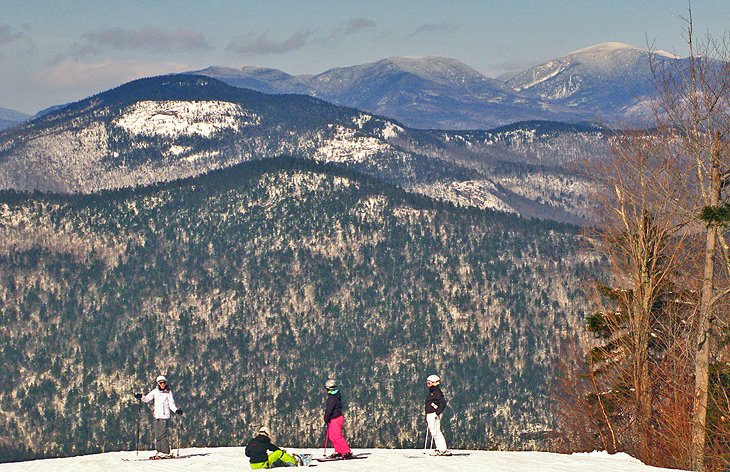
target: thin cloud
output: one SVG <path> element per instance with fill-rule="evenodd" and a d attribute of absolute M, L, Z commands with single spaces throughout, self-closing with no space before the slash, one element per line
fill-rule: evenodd
<path fill-rule="evenodd" d="M 340 27 L 343 31 L 342 35 L 347 36 L 365 31 L 374 29 L 377 25 L 374 21 L 363 17 L 357 18 L 351 18 Z"/>
<path fill-rule="evenodd" d="M 313 33 L 312 31 L 300 31 L 283 40 L 277 40 L 269 38 L 268 31 L 257 35 L 240 36 L 234 39 L 227 45 L 226 50 L 232 52 L 242 55 L 267 54 L 284 54 L 302 48 L 308 44 Z"/>
<path fill-rule="evenodd" d="M 347 37 L 355 35 L 362 32 L 374 29 L 377 25 L 375 22 L 367 18 L 361 17 L 356 18 L 351 18 L 329 31 L 321 40 L 324 42 L 330 42 L 334 40 L 341 40 Z"/>
<path fill-rule="evenodd" d="M 167 52 L 193 50 L 201 50 L 212 49 L 204 34 L 198 32 L 187 30 L 164 31 L 151 26 L 146 26 L 138 29 L 127 29 L 116 27 L 105 28 L 83 34 L 81 38 L 87 42 L 86 46 L 111 48 L 117 50 L 146 50 L 154 52 Z"/>
<path fill-rule="evenodd" d="M 424 35 L 429 35 L 439 33 L 446 33 L 454 31 L 457 27 L 451 23 L 443 22 L 441 23 L 426 23 L 421 25 L 413 32 L 408 37 L 414 37 Z"/>
<path fill-rule="evenodd" d="M 29 26 L 24 25 L 22 31 L 17 30 L 8 24 L 0 24 L 0 58 L 11 56 L 30 55 L 34 50 L 34 45 L 29 33 Z"/>
<path fill-rule="evenodd" d="M 23 33 L 14 31 L 10 25 L 2 24 L 4 25 L 0 25 L 0 45 L 4 45 L 12 43 L 17 41 L 23 38 Z"/>
<path fill-rule="evenodd" d="M 139 78 L 189 70 L 190 66 L 186 64 L 174 63 L 143 62 L 127 60 L 107 60 L 99 62 L 85 62 L 73 59 L 67 59 L 39 72 L 35 77 L 35 82 L 39 85 L 55 90 L 87 90 L 91 93 L 108 88 Z"/>

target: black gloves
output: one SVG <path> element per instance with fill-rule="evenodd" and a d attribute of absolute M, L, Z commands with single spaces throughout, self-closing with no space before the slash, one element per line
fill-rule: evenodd
<path fill-rule="evenodd" d="M 175 412 L 176 414 L 181 415 L 183 414 L 183 410 L 181 409 L 177 409 Z"/>
<path fill-rule="evenodd" d="M 141 400 L 143 395 L 141 393 L 138 393 L 134 394 L 134 397 L 138 399 L 139 400 Z"/>

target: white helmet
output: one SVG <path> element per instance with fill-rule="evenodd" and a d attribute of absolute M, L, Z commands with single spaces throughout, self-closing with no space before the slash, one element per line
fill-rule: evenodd
<path fill-rule="evenodd" d="M 429 376 L 428 376 L 426 380 L 432 384 L 435 385 L 439 385 L 440 383 L 440 377 L 437 375 L 433 374 Z"/>
<path fill-rule="evenodd" d="M 325 388 L 329 390 L 337 387 L 337 384 L 335 380 L 333 379 L 328 379 L 325 384 Z"/>
<path fill-rule="evenodd" d="M 271 438 L 270 432 L 268 428 L 265 426 L 261 426 L 258 431 L 257 434 L 257 435 L 261 435 Z"/>
<path fill-rule="evenodd" d="M 167 382 L 167 381 L 164 375 L 159 375 L 156 380 L 156 382 Z"/>

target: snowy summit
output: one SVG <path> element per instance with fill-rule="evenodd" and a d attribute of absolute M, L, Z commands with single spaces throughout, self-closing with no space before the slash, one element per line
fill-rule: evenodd
<path fill-rule="evenodd" d="M 340 471 L 355 472 L 367 472 L 384 470 L 402 472 L 444 471 L 495 472 L 565 472 L 569 471 L 592 472 L 657 472 L 674 470 L 648 466 L 625 454 L 608 455 L 604 452 L 566 455 L 541 452 L 467 451 L 455 451 L 452 457 L 437 457 L 425 455 L 422 450 L 408 450 L 358 449 L 356 453 L 367 456 L 362 460 L 325 462 L 321 463 L 314 461 L 310 467 L 316 466 L 320 472 Z M 151 456 L 152 451 L 141 451 L 138 456 L 134 451 L 113 452 L 67 458 L 39 460 L 28 462 L 0 464 L 0 472 L 27 471 L 84 472 L 147 471 L 151 472 L 168 471 L 201 471 L 212 472 L 245 471 L 250 469 L 242 447 L 224 448 L 200 448 L 180 449 L 179 458 L 159 461 L 138 460 Z M 322 449 L 303 449 L 287 448 L 291 452 L 312 454 L 315 458 L 322 457 Z"/>

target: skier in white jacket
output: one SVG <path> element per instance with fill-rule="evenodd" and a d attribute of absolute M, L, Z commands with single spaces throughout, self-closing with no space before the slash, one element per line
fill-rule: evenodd
<path fill-rule="evenodd" d="M 146 403 L 153 402 L 154 431 L 157 454 L 152 458 L 167 458 L 171 457 L 167 424 L 172 412 L 182 415 L 183 411 L 176 406 L 173 395 L 164 376 L 161 375 L 156 378 L 157 383 L 157 387 L 144 396 L 140 393 L 135 394 L 136 398 Z"/>

